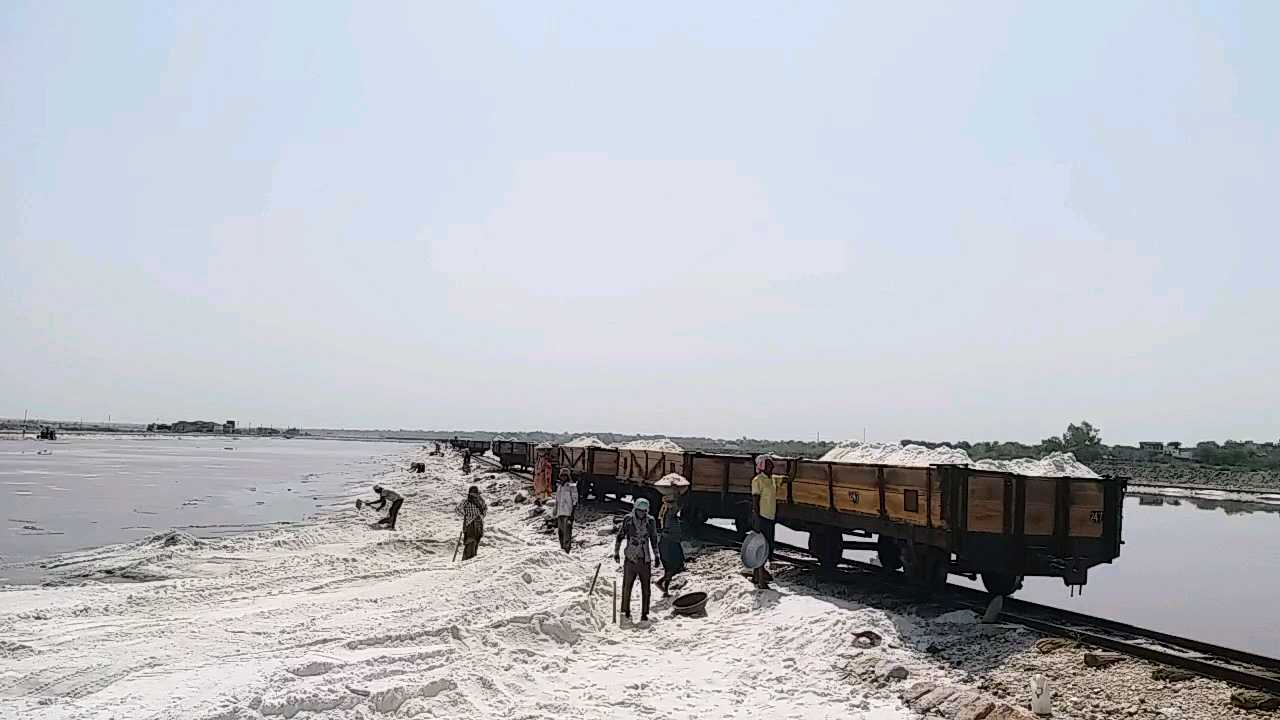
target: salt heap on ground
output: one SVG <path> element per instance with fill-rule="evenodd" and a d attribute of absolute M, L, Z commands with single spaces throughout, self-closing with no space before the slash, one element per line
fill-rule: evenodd
<path fill-rule="evenodd" d="M 1100 478 L 1099 475 L 1077 460 L 1072 453 L 1054 452 L 1042 459 L 1022 458 L 1007 460 L 987 460 L 973 461 L 964 450 L 945 446 L 930 448 L 919 445 L 903 445 L 898 443 L 865 442 L 858 440 L 849 440 L 839 444 L 822 456 L 821 461 L 917 467 L 925 467 L 937 464 L 965 465 L 977 469 L 1014 473 L 1027 476 L 1050 477 Z"/>
<path fill-rule="evenodd" d="M 666 437 L 657 439 L 639 439 L 617 445 L 618 449 L 646 450 L 662 452 L 671 452 L 678 453 L 683 452 L 683 448 Z"/>

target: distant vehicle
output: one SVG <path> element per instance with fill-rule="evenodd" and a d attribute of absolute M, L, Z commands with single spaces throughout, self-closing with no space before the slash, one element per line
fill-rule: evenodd
<path fill-rule="evenodd" d="M 525 469 L 533 467 L 533 455 L 535 444 L 529 442 L 509 440 L 492 440 L 490 450 L 500 461 L 503 468 L 514 466 L 519 466 Z"/>
<path fill-rule="evenodd" d="M 473 455 L 482 455 L 489 450 L 491 444 L 489 440 L 459 439 L 455 438 L 449 442 L 456 450 L 470 450 Z"/>

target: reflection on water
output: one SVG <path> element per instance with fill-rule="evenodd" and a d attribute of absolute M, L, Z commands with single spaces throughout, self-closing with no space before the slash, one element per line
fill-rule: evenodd
<path fill-rule="evenodd" d="M 1131 491 L 1129 495 L 1138 499 L 1139 505 L 1146 506 L 1159 506 L 1166 505 L 1176 507 L 1185 503 L 1202 510 L 1221 510 L 1228 515 L 1256 513 L 1267 513 L 1280 514 L 1280 503 L 1255 500 L 1196 496 L 1182 496 L 1146 493 L 1141 491 Z"/>
<path fill-rule="evenodd" d="M 259 529 L 283 522 L 299 521 L 336 502 L 349 502 L 351 482 L 366 479 L 385 468 L 384 459 L 405 447 L 390 443 L 299 439 L 192 437 L 71 437 L 52 442 L 10 439 L 0 441 L 0 584 L 40 582 L 46 573 L 29 562 L 75 549 L 132 541 L 174 528 L 202 537 Z M 363 475 L 356 462 L 374 462 Z"/>

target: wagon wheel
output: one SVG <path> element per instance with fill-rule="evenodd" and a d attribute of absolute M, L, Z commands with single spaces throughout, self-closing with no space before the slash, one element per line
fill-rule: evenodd
<path fill-rule="evenodd" d="M 681 508 L 680 513 L 681 519 L 683 524 L 682 529 L 692 535 L 696 535 L 700 533 L 703 526 L 707 519 L 706 513 L 700 508 L 694 505 L 688 505 Z"/>
<path fill-rule="evenodd" d="M 912 584 L 919 584 L 920 580 L 924 575 L 922 571 L 923 559 L 922 549 L 909 542 L 903 541 L 898 543 L 899 560 L 907 577 Z"/>
<path fill-rule="evenodd" d="M 909 544 L 907 548 L 907 553 L 903 556 L 904 568 L 912 584 L 922 597 L 929 597 L 945 588 L 949 562 L 948 554 L 939 549 L 928 546 Z"/>
<path fill-rule="evenodd" d="M 984 586 L 989 593 L 998 596 L 1008 596 L 1013 594 L 1022 587 L 1023 577 L 1001 572 L 982 572 L 981 577 Z"/>
<path fill-rule="evenodd" d="M 901 549 L 895 539 L 884 535 L 880 535 L 877 540 L 877 555 L 882 569 L 886 572 L 893 572 L 903 567 L 903 563 Z"/>
<path fill-rule="evenodd" d="M 834 570 L 843 556 L 843 534 L 831 528 L 815 528 L 810 530 L 808 544 L 809 552 L 819 560 L 822 570 L 827 571 Z"/>
<path fill-rule="evenodd" d="M 937 548 L 930 548 L 930 563 L 926 580 L 926 592 L 933 594 L 941 592 L 945 589 L 949 572 L 950 557 L 948 553 Z"/>

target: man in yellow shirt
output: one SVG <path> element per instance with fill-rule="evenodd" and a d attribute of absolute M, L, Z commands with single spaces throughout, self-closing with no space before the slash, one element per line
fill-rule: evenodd
<path fill-rule="evenodd" d="M 754 529 L 763 535 L 768 543 L 769 559 L 773 557 L 777 499 L 777 491 L 781 478 L 773 476 L 774 464 L 772 458 L 767 455 L 762 455 L 756 458 L 757 473 L 752 480 L 753 512 Z M 767 589 L 772 576 L 764 565 L 753 571 L 753 581 L 758 589 Z"/>

